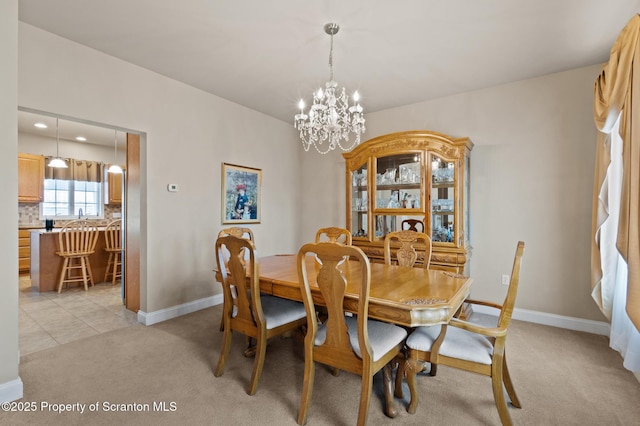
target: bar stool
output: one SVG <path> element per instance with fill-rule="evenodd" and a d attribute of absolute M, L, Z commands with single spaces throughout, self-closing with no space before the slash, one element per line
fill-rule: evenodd
<path fill-rule="evenodd" d="M 104 280 L 106 282 L 111 274 L 112 285 L 115 285 L 116 280 L 122 277 L 122 256 L 123 252 L 121 240 L 121 233 L 122 219 L 117 219 L 108 223 L 104 231 L 105 239 L 105 251 L 109 253 L 109 255 Z"/>
<path fill-rule="evenodd" d="M 88 257 L 94 253 L 98 235 L 98 231 L 96 226 L 91 224 L 86 220 L 76 220 L 68 223 L 61 229 L 58 240 L 59 244 L 57 254 L 63 258 L 63 264 L 59 280 L 57 292 L 60 293 L 64 283 L 83 282 L 85 291 L 88 291 L 88 284 L 94 285 L 94 282 Z M 79 272 L 82 274 L 73 274 L 74 270 Z"/>

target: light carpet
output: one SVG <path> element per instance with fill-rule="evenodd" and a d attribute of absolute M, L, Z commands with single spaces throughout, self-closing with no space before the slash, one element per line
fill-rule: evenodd
<path fill-rule="evenodd" d="M 254 360 L 243 357 L 244 338 L 236 334 L 223 377 L 213 377 L 213 369 L 218 359 L 222 334 L 219 330 L 221 306 L 217 306 L 148 327 L 137 325 L 90 337 L 21 357 L 20 376 L 24 383 L 23 409 L 36 408 L 29 412 L 0 412 L 0 424 L 23 425 L 147 425 L 295 425 L 303 380 L 303 352 L 299 340 L 294 338 L 276 338 L 269 342 L 264 369 L 256 395 L 250 397 L 245 393 Z M 513 321 L 507 342 L 508 362 L 522 409 L 509 408 L 515 425 L 640 425 L 640 384 L 631 372 L 624 369 L 619 354 L 610 349 L 606 337 L 523 322 Z M 399 414 L 394 420 L 383 415 L 382 378 L 376 375 L 368 421 L 369 425 L 500 425 L 489 378 L 442 366 L 435 377 L 419 374 L 420 403 L 416 415 L 407 414 L 408 390 L 405 383 L 405 399 L 397 399 Z M 351 425 L 356 423 L 361 378 L 345 372 L 334 378 L 328 369 L 318 364 L 308 420 L 308 425 Z M 60 407 L 77 411 L 57 413 Z M 120 407 L 130 411 L 112 411 Z"/>

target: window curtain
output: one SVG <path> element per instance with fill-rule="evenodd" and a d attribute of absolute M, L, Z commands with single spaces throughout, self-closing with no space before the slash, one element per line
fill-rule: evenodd
<path fill-rule="evenodd" d="M 592 296 L 608 320 L 626 315 L 633 332 L 640 330 L 640 190 L 640 91 L 640 15 L 635 15 L 620 33 L 611 50 L 609 60 L 596 80 L 594 91 L 594 119 L 598 132 L 594 186 L 592 230 Z M 620 288 L 625 288 L 621 312 L 614 311 L 620 304 Z M 611 152 L 618 140 L 620 145 L 619 151 Z M 612 161 L 613 156 L 619 156 L 619 161 Z M 626 337 L 633 338 L 633 334 L 626 333 Z"/>
<path fill-rule="evenodd" d="M 602 264 L 608 266 L 602 269 L 601 287 L 611 289 L 610 300 L 610 346 L 622 354 L 624 367 L 632 371 L 640 372 L 640 334 L 631 322 L 625 310 L 627 294 L 628 269 L 627 264 L 618 251 L 615 244 L 619 227 L 619 218 L 623 171 L 622 147 L 623 141 L 619 134 L 619 119 L 612 129 L 608 143 L 610 147 L 610 162 L 608 167 L 604 186 L 607 191 L 601 191 L 604 200 L 607 200 L 608 216 L 600 228 L 601 254 Z"/>
<path fill-rule="evenodd" d="M 100 162 L 72 159 L 64 159 L 69 168 L 55 168 L 45 166 L 45 179 L 71 180 L 93 182 L 102 182 L 103 178 L 104 164 Z M 52 157 L 45 157 L 45 164 L 48 164 Z"/>

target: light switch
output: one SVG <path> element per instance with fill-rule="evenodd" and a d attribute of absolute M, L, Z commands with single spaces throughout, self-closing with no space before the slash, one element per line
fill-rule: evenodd
<path fill-rule="evenodd" d="M 167 186 L 167 190 L 170 192 L 177 192 L 179 191 L 179 187 L 178 184 L 168 184 Z"/>

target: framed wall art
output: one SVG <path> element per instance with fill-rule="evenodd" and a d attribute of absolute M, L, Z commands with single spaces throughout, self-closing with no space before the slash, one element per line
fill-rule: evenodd
<path fill-rule="evenodd" d="M 249 223 L 260 223 L 261 205 L 261 179 L 262 171 L 259 169 L 224 163 L 222 163 L 222 224 Z"/>

